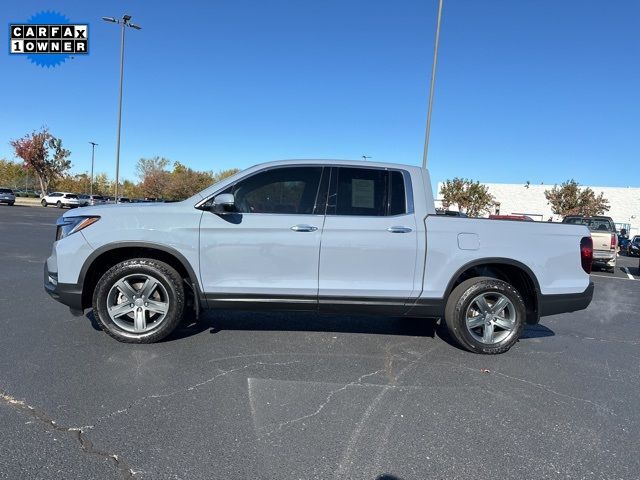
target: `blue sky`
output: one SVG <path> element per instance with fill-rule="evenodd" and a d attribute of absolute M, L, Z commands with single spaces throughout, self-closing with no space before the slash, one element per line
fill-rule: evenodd
<path fill-rule="evenodd" d="M 3 4 L 5 42 L 8 22 L 21 22 L 42 10 L 53 9 L 76 21 L 90 21 L 90 55 L 47 70 L 23 58 L 0 53 L 2 104 L 0 111 L 0 157 L 14 158 L 8 141 L 46 124 L 70 148 L 75 173 L 90 170 L 90 140 L 97 142 L 96 171 L 114 175 L 119 38 L 118 26 L 100 21 L 100 17 L 130 14 L 144 29 L 127 31 L 121 175 L 133 179 L 137 158 L 160 155 L 198 169 L 217 170 L 284 158 L 359 158 L 363 153 L 378 161 L 421 164 L 436 7 L 436 0 L 326 0 L 322 1 L 290 0 L 125 1 L 95 2 L 22 0 Z M 593 0 L 445 0 L 440 56 L 430 147 L 430 167 L 434 183 L 458 175 L 488 182 L 556 183 L 572 177 L 585 185 L 640 186 L 637 162 L 640 156 L 640 1 L 605 2 Z"/>

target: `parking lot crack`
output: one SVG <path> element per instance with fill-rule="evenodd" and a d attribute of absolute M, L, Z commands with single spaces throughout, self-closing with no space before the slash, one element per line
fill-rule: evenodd
<path fill-rule="evenodd" d="M 517 377 L 512 376 L 502 373 L 498 372 L 494 372 L 496 375 L 530 385 L 536 387 L 554 395 L 565 398 L 589 404 L 595 407 L 597 410 L 606 412 L 612 415 L 616 416 L 615 412 L 609 408 L 601 404 L 588 399 L 586 399 L 559 392 L 553 389 L 549 386 L 544 384 L 537 383 Z"/>
<path fill-rule="evenodd" d="M 357 379 L 344 385 L 336 390 L 332 390 L 327 396 L 324 402 L 314 411 L 310 413 L 278 424 L 278 426 L 264 434 L 264 436 L 268 436 L 276 432 L 280 431 L 284 428 L 296 423 L 303 421 L 316 416 L 321 413 L 324 409 L 331 401 L 334 396 L 339 393 L 348 389 L 349 387 L 362 385 L 362 381 L 366 378 L 380 374 L 386 370 L 384 367 L 383 369 L 377 370 L 373 372 L 362 375 Z"/>
<path fill-rule="evenodd" d="M 247 369 L 256 366 L 283 366 L 298 363 L 298 361 L 276 362 L 268 362 L 258 361 L 238 367 L 227 370 L 218 369 L 218 373 L 212 377 L 198 383 L 176 389 L 167 393 L 161 393 L 146 395 L 134 400 L 126 406 L 96 419 L 95 424 L 121 414 L 126 414 L 133 408 L 147 400 L 154 399 L 159 399 L 171 397 L 181 393 L 197 390 L 198 388 L 211 383 L 220 378 L 235 372 Z"/>
<path fill-rule="evenodd" d="M 95 447 L 85 431 L 93 428 L 93 426 L 71 427 L 60 425 L 45 412 L 37 408 L 30 405 L 24 401 L 15 398 L 0 389 L 0 400 L 8 406 L 27 414 L 39 424 L 44 425 L 47 429 L 69 435 L 77 441 L 83 452 L 103 458 L 112 463 L 124 479 L 131 479 L 135 478 L 135 473 L 125 460 L 120 457 L 116 454 L 104 451 Z"/>

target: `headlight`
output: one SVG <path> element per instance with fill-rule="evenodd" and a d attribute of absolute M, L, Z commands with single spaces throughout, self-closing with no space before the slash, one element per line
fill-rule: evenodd
<path fill-rule="evenodd" d="M 79 231 L 98 221 L 101 218 L 97 216 L 74 216 L 72 217 L 60 217 L 56 223 L 56 240 L 59 240 Z"/>

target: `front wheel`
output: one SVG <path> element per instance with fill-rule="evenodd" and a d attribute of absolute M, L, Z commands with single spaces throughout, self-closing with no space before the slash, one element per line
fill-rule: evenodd
<path fill-rule="evenodd" d="M 509 283 L 489 277 L 477 277 L 465 281 L 456 287 L 448 298 L 445 313 L 445 320 L 448 330 L 461 346 L 472 352 L 487 354 L 498 354 L 508 351 L 518 340 L 524 328 L 526 313 L 525 303 L 519 292 Z"/>
<path fill-rule="evenodd" d="M 97 283 L 93 296 L 93 310 L 96 318 L 107 334 L 119 341 L 129 343 L 153 343 L 161 340 L 170 334 L 179 324 L 183 316 L 185 296 L 182 278 L 174 268 L 163 262 L 152 259 L 139 258 L 123 261 L 109 269 Z"/>
<path fill-rule="evenodd" d="M 41 202 L 42 207 L 47 207 L 47 203 L 46 200 L 43 199 Z"/>
<path fill-rule="evenodd" d="M 9 202 L 8 205 L 10 206 L 14 206 L 14 202 Z"/>
<path fill-rule="evenodd" d="M 60 209 L 62 208 L 62 204 L 61 201 L 57 201 L 56 206 L 58 206 L 56 207 Z"/>

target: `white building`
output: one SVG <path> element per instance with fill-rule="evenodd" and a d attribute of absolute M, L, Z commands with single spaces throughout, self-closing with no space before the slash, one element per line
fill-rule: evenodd
<path fill-rule="evenodd" d="M 527 215 L 538 221 L 545 221 L 552 217 L 554 221 L 561 221 L 561 217 L 552 213 L 551 208 L 544 194 L 545 190 L 551 189 L 554 185 L 539 185 L 485 183 L 498 204 L 492 212 L 504 215 L 516 214 Z M 590 186 L 596 195 L 602 192 L 605 198 L 609 201 L 610 209 L 604 214 L 611 217 L 619 228 L 623 225 L 630 225 L 630 235 L 640 235 L 640 188 L 603 187 Z M 438 198 L 441 198 L 440 191 L 442 184 L 438 183 Z"/>

